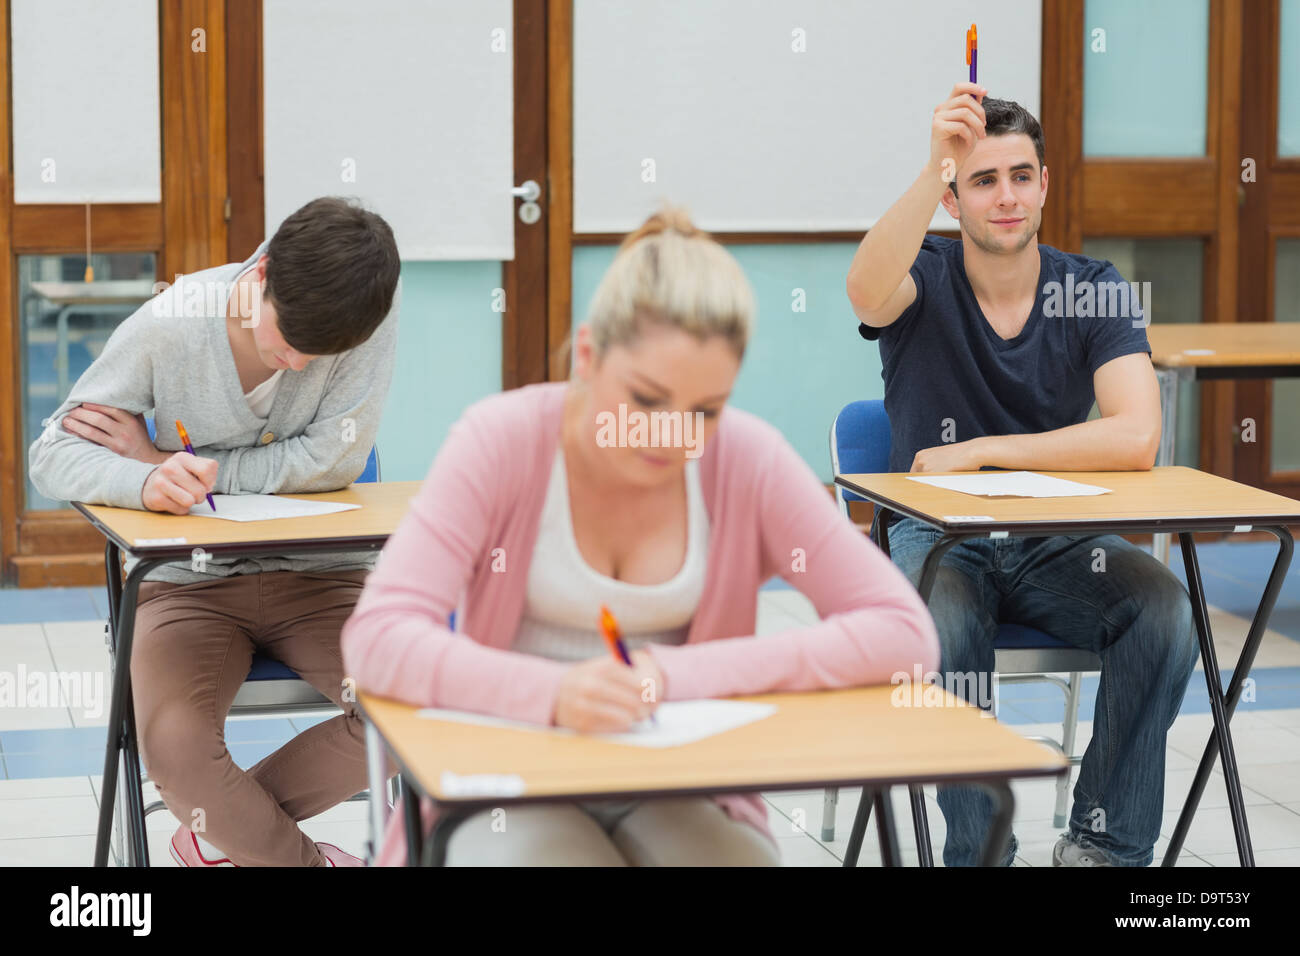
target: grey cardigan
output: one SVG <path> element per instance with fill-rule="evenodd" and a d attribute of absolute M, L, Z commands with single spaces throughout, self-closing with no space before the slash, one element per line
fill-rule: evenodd
<path fill-rule="evenodd" d="M 155 465 L 129 459 L 62 429 L 62 418 L 81 402 L 104 404 L 133 413 L 154 413 L 157 448 L 166 452 L 183 450 L 174 422 L 182 420 L 198 455 L 219 462 L 215 491 L 226 494 L 329 491 L 345 487 L 360 475 L 375 439 L 395 360 L 400 283 L 389 314 L 369 340 L 349 352 L 316 358 L 300 372 L 284 370 L 267 419 L 257 418 L 244 398 L 226 330 L 226 301 L 235 279 L 266 250 L 266 242 L 246 262 L 228 264 L 183 277 L 127 318 L 111 335 L 101 355 L 80 378 L 29 450 L 29 473 L 34 486 L 46 497 L 141 509 L 143 484 Z M 183 584 L 239 573 L 365 569 L 373 566 L 374 552 L 254 558 L 228 562 L 206 559 L 202 572 L 191 566 L 164 566 L 150 573 L 149 579 Z"/>

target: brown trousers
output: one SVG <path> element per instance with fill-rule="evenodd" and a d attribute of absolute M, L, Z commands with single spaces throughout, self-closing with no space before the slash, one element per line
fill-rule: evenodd
<path fill-rule="evenodd" d="M 145 766 L 169 811 L 238 865 L 325 866 L 326 862 L 311 839 L 296 825 L 367 788 L 364 729 L 353 703 L 343 701 L 340 631 L 361 593 L 365 570 L 322 573 L 278 572 L 239 575 L 186 585 L 146 582 L 140 588 L 131 665 L 137 733 Z M 225 720 L 236 694 L 248 673 L 254 649 L 283 662 L 345 712 L 307 729 L 246 771 L 235 765 L 225 743 Z"/>

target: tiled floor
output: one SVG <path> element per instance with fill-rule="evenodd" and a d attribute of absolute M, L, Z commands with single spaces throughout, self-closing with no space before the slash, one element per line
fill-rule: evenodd
<path fill-rule="evenodd" d="M 0 865 L 86 865 L 92 860 L 109 689 L 107 653 L 103 644 L 104 596 L 96 589 L 51 589 L 43 591 L 0 591 Z M 1300 865 L 1300 570 L 1292 569 L 1253 670 L 1255 699 L 1243 703 L 1232 723 L 1257 861 L 1262 865 Z M 1241 646 L 1252 609 L 1276 548 L 1265 545 L 1216 545 L 1200 549 L 1221 665 L 1230 666 Z M 838 795 L 836 840 L 821 841 L 824 794 L 819 792 L 767 794 L 770 822 L 788 866 L 839 866 L 858 799 L 855 792 Z M 1163 834 L 1154 851 L 1160 859 L 1212 727 L 1201 676 L 1194 678 L 1168 741 Z M 1014 784 L 1019 865 L 1048 866 L 1059 830 L 1052 825 L 1055 783 L 1039 781 Z M 1189 835 L 1179 865 L 1236 865 L 1236 855 L 1221 775 L 1215 771 Z M 1059 734 L 1059 692 L 1047 684 L 1001 688 L 1001 718 L 1025 734 Z M 234 721 L 228 724 L 228 744 L 237 763 L 248 767 L 302 728 L 304 719 Z M 31 699 L 22 707 L 4 701 L 4 683 L 51 672 L 82 675 L 85 691 L 74 708 Z M 366 840 L 365 803 L 344 803 L 302 825 L 311 837 L 362 854 Z M 813 619 L 812 606 L 797 591 L 767 586 L 759 597 L 759 632 L 768 634 Z M 149 817 L 149 845 L 154 865 L 172 865 L 166 844 L 177 823 L 165 809 Z M 900 792 L 893 797 L 905 862 L 915 863 L 906 795 Z M 945 824 L 930 788 L 927 803 L 936 856 L 941 852 Z M 875 866 L 879 858 L 874 825 L 869 827 L 861 863 Z M 1086 679 L 1081 717 L 1091 716 L 1096 679 Z M 1080 753 L 1091 735 L 1091 720 L 1080 720 Z M 146 803 L 157 797 L 147 786 Z"/>

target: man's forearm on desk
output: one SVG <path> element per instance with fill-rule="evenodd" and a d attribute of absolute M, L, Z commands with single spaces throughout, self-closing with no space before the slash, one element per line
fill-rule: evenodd
<path fill-rule="evenodd" d="M 1153 466 L 1160 435 L 1158 431 L 1154 434 L 1118 415 L 1108 418 L 1101 418 L 1042 433 L 983 437 L 973 440 L 981 446 L 978 457 L 981 465 L 1009 469 L 1028 469 L 1064 471 L 1144 471 Z"/>

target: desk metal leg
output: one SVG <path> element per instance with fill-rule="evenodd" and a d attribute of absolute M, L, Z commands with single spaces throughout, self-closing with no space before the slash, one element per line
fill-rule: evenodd
<path fill-rule="evenodd" d="M 148 852 L 145 834 L 138 749 L 136 744 L 130 680 L 130 661 L 138 589 L 145 575 L 154 568 L 166 562 L 162 560 L 140 560 L 128 575 L 118 600 L 118 617 L 113 636 L 115 645 L 112 699 L 110 709 L 94 865 L 98 867 L 106 866 L 111 835 L 118 781 L 119 755 L 124 755 L 123 773 L 127 800 L 127 837 L 125 849 L 130 866 L 148 865 Z"/>
<path fill-rule="evenodd" d="M 1173 465 L 1177 430 L 1177 416 L 1180 388 L 1183 381 L 1190 378 L 1190 369 L 1169 368 L 1157 370 L 1161 401 L 1162 419 L 1162 431 L 1155 464 L 1159 466 Z M 1168 565 L 1170 542 L 1170 535 L 1166 533 L 1153 534 L 1153 555 L 1163 564 Z"/>
<path fill-rule="evenodd" d="M 877 819 L 877 828 L 883 867 L 898 867 L 902 865 L 889 788 L 883 788 L 875 791 L 874 800 Z"/>
<path fill-rule="evenodd" d="M 423 839 L 420 809 L 421 799 L 414 789 L 403 777 L 402 785 L 405 828 L 407 843 L 407 867 L 415 867 L 420 865 L 423 857 Z"/>
<path fill-rule="evenodd" d="M 61 405 L 68 395 L 70 390 L 70 384 L 68 326 L 69 315 L 74 310 L 72 306 L 64 306 L 57 315 L 56 322 L 56 365 L 58 396 L 57 403 Z"/>
<path fill-rule="evenodd" d="M 874 800 L 874 793 L 868 788 L 862 788 L 843 862 L 843 867 L 856 867 L 860 854 L 861 849 Z"/>
<path fill-rule="evenodd" d="M 987 867 L 999 866 L 1005 854 L 1011 837 L 1014 812 L 1014 797 L 1008 781 L 983 784 L 982 788 L 992 796 L 994 801 L 994 815 L 983 852 L 981 865 Z"/>
<path fill-rule="evenodd" d="M 366 720 L 365 732 L 367 759 L 367 770 L 369 793 L 368 805 L 370 829 L 369 862 L 373 863 L 378 855 L 387 819 L 386 769 L 386 746 L 373 721 Z"/>
<path fill-rule="evenodd" d="M 1231 678 L 1223 707 L 1226 721 L 1230 721 L 1241 696 L 1245 681 L 1248 676 L 1293 556 L 1294 543 L 1288 528 L 1281 526 L 1263 528 L 1279 538 L 1279 551 Z M 1192 786 L 1186 799 L 1162 864 L 1167 867 L 1175 865 L 1216 759 L 1221 751 L 1216 716 L 1216 727 L 1205 748 Z M 1210 690 L 1213 705 L 1214 689 L 1219 684 L 1217 664 Z M 1207 684 L 1211 680 L 1207 663 Z M 1242 856 L 1242 866 L 1247 864 Z"/>
<path fill-rule="evenodd" d="M 435 867 L 445 866 L 448 843 L 455 830 L 469 817 L 482 810 L 483 806 L 456 806 L 456 807 L 444 809 L 437 818 L 424 848 L 424 858 L 422 862 L 424 866 Z"/>
<path fill-rule="evenodd" d="M 1213 742 L 1217 743 L 1222 763 L 1235 839 L 1242 867 L 1254 866 L 1253 851 L 1250 840 L 1235 752 L 1231 739 L 1228 710 L 1225 705 L 1216 653 L 1210 628 L 1193 533 L 1179 533 L 1193 612 L 1214 724 Z M 1177 845 L 1172 842 L 1164 862 L 1170 866 L 1181 848 L 1191 816 L 1186 804 L 1178 825 L 1182 832 L 1176 832 Z"/>
<path fill-rule="evenodd" d="M 924 801 L 924 788 L 920 785 L 911 785 L 909 789 L 909 793 L 915 838 L 918 854 L 918 866 L 923 867 L 933 867 L 932 849 L 929 835 L 927 811 Z"/>

